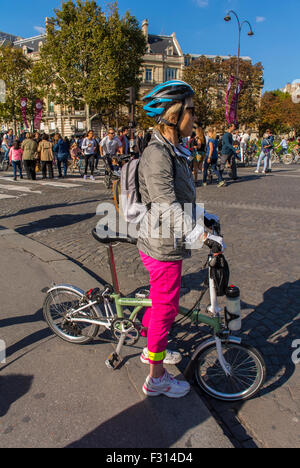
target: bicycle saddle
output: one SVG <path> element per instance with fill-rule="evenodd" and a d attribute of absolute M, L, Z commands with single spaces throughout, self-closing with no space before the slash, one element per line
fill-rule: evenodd
<path fill-rule="evenodd" d="M 100 237 L 98 234 L 96 229 L 94 228 L 92 232 L 93 237 L 99 242 L 103 244 L 127 243 L 134 245 L 138 244 L 137 243 L 137 239 L 131 237 L 122 233 L 114 232 L 108 230 L 105 237 Z"/>

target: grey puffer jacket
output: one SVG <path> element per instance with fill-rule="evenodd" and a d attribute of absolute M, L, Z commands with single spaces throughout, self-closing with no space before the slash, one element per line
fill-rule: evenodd
<path fill-rule="evenodd" d="M 147 214 L 141 222 L 139 236 L 137 245 L 140 251 L 157 260 L 168 262 L 180 260 L 190 257 L 190 251 L 185 248 L 184 240 L 183 209 L 188 207 L 191 211 L 195 205 L 196 193 L 192 173 L 187 160 L 184 156 L 178 156 L 171 145 L 165 140 L 159 132 L 155 131 L 149 144 L 142 155 L 139 166 L 139 187 L 143 204 L 151 206 Z M 177 230 L 180 224 L 181 229 Z"/>

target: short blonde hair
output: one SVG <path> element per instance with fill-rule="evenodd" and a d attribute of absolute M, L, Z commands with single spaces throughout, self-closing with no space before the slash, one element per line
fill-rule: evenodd
<path fill-rule="evenodd" d="M 172 106 L 163 114 L 163 118 L 168 121 L 172 114 L 173 115 L 179 115 L 182 105 L 181 101 L 180 103 L 177 103 Z M 154 128 L 157 130 L 161 133 L 164 133 L 167 126 L 166 124 L 162 123 L 160 124 L 159 124 Z"/>

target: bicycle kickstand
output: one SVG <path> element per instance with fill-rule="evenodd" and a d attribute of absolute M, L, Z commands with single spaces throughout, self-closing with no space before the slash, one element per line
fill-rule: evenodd
<path fill-rule="evenodd" d="M 105 362 L 106 366 L 111 369 L 114 370 L 118 368 L 122 361 L 123 360 L 120 354 L 120 352 L 123 346 L 126 337 L 126 333 L 122 333 L 117 346 L 116 350 L 110 354 Z"/>

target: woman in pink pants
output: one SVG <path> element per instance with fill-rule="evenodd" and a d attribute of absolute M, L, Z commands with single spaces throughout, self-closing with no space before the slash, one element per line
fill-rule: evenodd
<path fill-rule="evenodd" d="M 168 334 L 178 312 L 183 258 L 190 257 L 190 252 L 185 247 L 183 235 L 179 236 L 175 228 L 175 219 L 181 219 L 185 203 L 195 205 L 196 196 L 192 173 L 189 166 L 191 154 L 186 148 L 179 144 L 180 137 L 187 137 L 192 134 L 194 122 L 193 90 L 188 84 L 178 81 L 171 81 L 158 86 L 144 98 L 146 104 L 144 108 L 150 117 L 155 117 L 158 124 L 153 133 L 152 138 L 141 158 L 139 168 L 139 185 L 142 201 L 149 209 L 148 214 L 142 220 L 139 234 L 138 245 L 142 261 L 150 276 L 152 308 L 146 310 L 143 321 L 144 333 L 147 338 L 147 347 L 141 356 L 142 362 L 150 365 L 150 372 L 143 386 L 144 393 L 148 396 L 164 395 L 175 398 L 183 397 L 189 392 L 190 386 L 187 382 L 174 379 L 164 368 L 164 364 L 176 364 L 182 359 L 179 353 L 167 350 Z M 169 233 L 165 235 L 153 235 L 150 228 L 151 216 L 158 226 L 163 226 L 166 218 L 170 220 Z M 155 206 L 164 207 L 156 215 Z"/>

